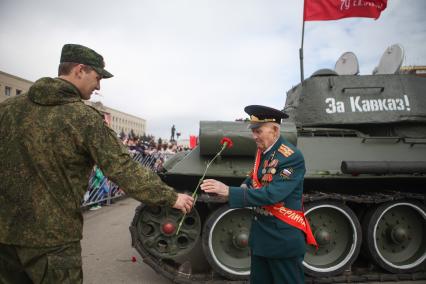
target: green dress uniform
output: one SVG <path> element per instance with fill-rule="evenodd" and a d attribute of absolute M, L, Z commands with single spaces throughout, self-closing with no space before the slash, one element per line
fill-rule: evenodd
<path fill-rule="evenodd" d="M 27 93 L 7 100 L 0 105 L 0 162 L 0 283 L 82 283 L 81 251 L 80 242 L 82 236 L 83 218 L 80 206 L 86 191 L 91 170 L 95 164 L 114 182 L 118 184 L 128 195 L 144 203 L 168 206 L 173 206 L 178 195 L 160 180 L 158 176 L 131 159 L 127 150 L 117 137 L 116 133 L 105 124 L 101 113 L 83 103 L 79 90 L 70 82 L 57 78 L 42 78 L 34 83 Z M 72 60 L 73 52 L 82 57 L 85 64 L 95 64 L 99 58 L 90 49 L 76 45 L 65 45 L 63 51 L 64 61 Z M 103 70 L 103 59 L 96 71 L 106 77 L 112 75 Z"/>
<path fill-rule="evenodd" d="M 292 284 L 304 283 L 304 274 L 302 262 L 306 251 L 305 237 L 302 231 L 278 219 L 259 206 L 276 204 L 283 201 L 285 208 L 302 211 L 303 180 L 305 172 L 305 165 L 302 153 L 292 144 L 280 137 L 271 148 L 262 153 L 257 177 L 262 183 L 262 187 L 257 189 L 253 188 L 253 179 L 249 176 L 243 183 L 248 187 L 229 187 L 229 205 L 234 208 L 249 207 L 254 207 L 255 214 L 252 222 L 249 240 L 249 244 L 251 248 L 251 266 L 250 283 L 255 284 L 259 283 Z"/>

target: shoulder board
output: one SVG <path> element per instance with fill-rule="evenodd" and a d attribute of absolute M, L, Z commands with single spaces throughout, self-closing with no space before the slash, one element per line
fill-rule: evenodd
<path fill-rule="evenodd" d="M 278 152 L 279 152 L 284 156 L 287 158 L 291 156 L 293 153 L 294 155 L 294 150 L 293 150 L 289 147 L 283 144 L 278 148 Z"/>

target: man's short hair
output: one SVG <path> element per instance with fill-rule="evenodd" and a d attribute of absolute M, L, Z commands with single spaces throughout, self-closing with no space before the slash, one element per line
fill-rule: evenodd
<path fill-rule="evenodd" d="M 267 122 L 263 124 L 266 126 L 268 126 L 272 128 L 276 128 L 278 130 L 276 131 L 280 131 L 281 127 L 279 126 L 281 125 L 275 122 Z"/>
<path fill-rule="evenodd" d="M 76 66 L 80 64 L 81 63 L 67 62 L 63 62 L 59 64 L 58 71 L 58 76 L 64 75 L 68 75 L 70 74 L 72 69 Z M 91 70 L 93 70 L 88 66 L 84 66 L 83 70 L 86 72 L 88 72 Z"/>
<path fill-rule="evenodd" d="M 58 76 L 65 75 L 69 75 L 71 71 L 74 67 L 78 65 L 78 63 L 68 62 L 62 62 L 64 63 L 60 63 L 58 69 Z"/>

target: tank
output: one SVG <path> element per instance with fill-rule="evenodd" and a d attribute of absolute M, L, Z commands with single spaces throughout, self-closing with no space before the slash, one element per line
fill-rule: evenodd
<path fill-rule="evenodd" d="M 426 279 L 426 209 L 425 204 L 426 182 L 426 78 L 411 74 L 341 75 L 333 71 L 324 68 L 288 91 L 283 110 L 290 116 L 282 125 L 282 135 L 301 150 L 305 158 L 307 168 L 304 185 L 304 210 L 320 248 L 308 248 L 303 263 L 308 283 L 319 283 L 387 281 Z M 194 208 L 185 219 L 181 231 L 176 236 L 176 228 L 182 216 L 177 210 L 160 207 L 151 207 L 141 204 L 137 209 L 130 228 L 132 243 L 147 264 L 160 274 L 176 283 L 246 283 L 250 269 L 250 251 L 247 243 L 252 215 L 252 208 L 230 209 L 224 200 L 200 192 Z M 233 139 L 234 147 L 224 151 L 220 159 L 215 160 L 206 176 L 220 180 L 229 185 L 239 186 L 253 166 L 255 146 L 246 122 L 202 121 L 200 125 L 199 144 L 193 150 L 177 154 L 166 163 L 160 175 L 163 181 L 178 191 L 191 193 L 195 188 L 208 162 L 220 148 L 219 141 L 225 136 Z"/>

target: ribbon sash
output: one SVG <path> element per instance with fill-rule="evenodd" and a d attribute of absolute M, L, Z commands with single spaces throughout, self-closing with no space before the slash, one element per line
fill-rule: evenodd
<path fill-rule="evenodd" d="M 306 237 L 306 242 L 308 245 L 312 245 L 318 248 L 317 242 L 314 237 L 307 219 L 306 218 L 303 211 L 299 211 L 291 209 L 284 207 L 283 203 L 278 203 L 273 205 L 261 206 L 266 210 L 280 220 L 294 227 L 303 231 Z M 255 189 L 259 189 L 263 186 L 259 181 L 258 177 L 258 173 L 261 157 L 261 152 L 258 148 L 256 155 L 253 171 L 252 182 L 253 180 L 253 186 Z"/>

